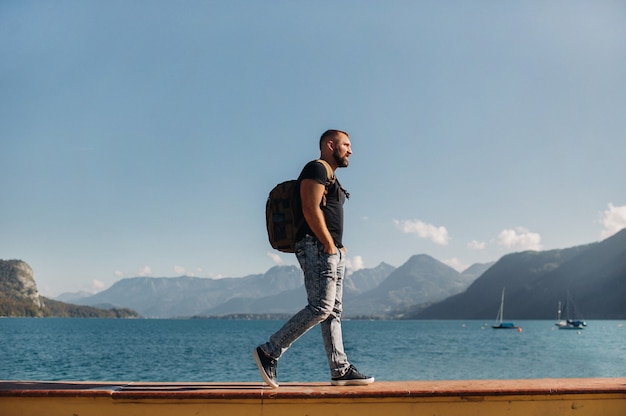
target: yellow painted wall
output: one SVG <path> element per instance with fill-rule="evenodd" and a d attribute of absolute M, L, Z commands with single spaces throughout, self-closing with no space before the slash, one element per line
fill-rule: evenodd
<path fill-rule="evenodd" d="M 107 397 L 0 397 L 0 415 L 7 416 L 182 416 L 190 415 L 201 416 L 330 416 L 334 415 L 349 416 L 401 416 L 418 415 L 441 416 L 568 416 L 626 416 L 626 393 L 614 394 L 542 395 L 472 396 L 385 398 L 341 398 L 275 399 L 271 398 L 234 400 L 204 399 L 148 399 L 130 400 Z"/>

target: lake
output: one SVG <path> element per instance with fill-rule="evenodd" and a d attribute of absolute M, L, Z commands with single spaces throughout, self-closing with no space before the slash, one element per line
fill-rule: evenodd
<path fill-rule="evenodd" d="M 262 381 L 250 352 L 282 325 L 283 321 L 210 320 L 198 319 L 181 320 L 119 319 L 3 318 L 0 322 L 0 380 L 26 380 L 212 382 L 237 382 Z M 515 321 L 523 330 L 495 330 L 490 327 L 492 322 L 474 321 L 368 321 L 352 320 L 344 322 L 344 344 L 350 361 L 366 374 L 375 376 L 377 380 L 514 379 L 525 378 L 625 377 L 626 373 L 626 329 L 620 321 L 590 321 L 584 330 L 557 330 L 553 321 Z M 278 382 L 330 380 L 319 328 L 315 328 L 293 344 L 278 364 Z"/>

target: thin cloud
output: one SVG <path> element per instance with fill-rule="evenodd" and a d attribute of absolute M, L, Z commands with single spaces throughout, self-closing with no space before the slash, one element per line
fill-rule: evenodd
<path fill-rule="evenodd" d="M 174 268 L 174 272 L 178 275 L 180 276 L 185 275 L 185 267 L 177 265 L 175 265 Z"/>
<path fill-rule="evenodd" d="M 209 278 L 212 279 L 216 280 L 221 279 L 227 277 L 224 275 L 219 273 L 205 272 L 203 268 L 199 267 L 197 267 L 194 272 L 189 272 L 189 277 Z"/>
<path fill-rule="evenodd" d="M 95 279 L 92 282 L 92 291 L 95 293 L 102 291 L 104 289 L 105 285 L 102 281 Z"/>
<path fill-rule="evenodd" d="M 218 279 L 226 278 L 226 276 L 222 274 L 218 273 L 207 273 L 205 277 L 215 280 L 220 280 Z"/>
<path fill-rule="evenodd" d="M 364 262 L 362 256 L 354 256 L 354 257 L 346 259 L 346 265 L 347 275 L 350 275 L 355 272 L 364 268 Z"/>
<path fill-rule="evenodd" d="M 267 256 L 271 259 L 274 264 L 279 265 L 284 265 L 285 263 L 281 256 L 279 254 L 271 252 L 267 252 Z"/>
<path fill-rule="evenodd" d="M 601 236 L 603 239 L 611 236 L 626 227 L 626 205 L 622 206 L 615 206 L 611 203 L 608 204 L 608 209 L 603 212 L 602 215 L 601 222 L 604 228 L 601 232 Z"/>
<path fill-rule="evenodd" d="M 436 226 L 422 222 L 421 220 L 413 220 L 415 221 L 406 220 L 402 221 L 394 220 L 394 222 L 398 228 L 400 228 L 403 233 L 414 234 L 421 238 L 426 238 L 439 245 L 448 245 L 449 241 L 448 230 L 443 226 Z"/>
<path fill-rule="evenodd" d="M 475 240 L 471 240 L 467 245 L 467 246 L 470 250 L 474 250 L 478 251 L 483 250 L 486 248 L 486 243 L 484 242 L 479 241 Z"/>
<path fill-rule="evenodd" d="M 496 240 L 499 245 L 508 249 L 521 250 L 533 250 L 537 251 L 542 249 L 541 238 L 540 234 L 532 232 L 523 227 L 517 227 L 514 229 L 506 229 L 501 231 L 497 237 Z"/>
<path fill-rule="evenodd" d="M 468 266 L 462 263 L 461 262 L 458 258 L 449 258 L 451 259 L 446 259 L 442 261 L 445 264 L 453 268 L 459 272 L 463 271 L 463 270 L 467 269 Z"/>
<path fill-rule="evenodd" d="M 145 265 L 138 273 L 138 276 L 143 277 L 151 276 L 152 274 L 152 270 L 149 266 Z"/>

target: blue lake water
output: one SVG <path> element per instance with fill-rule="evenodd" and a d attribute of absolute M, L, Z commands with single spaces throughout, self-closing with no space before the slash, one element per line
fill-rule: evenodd
<path fill-rule="evenodd" d="M 251 354 L 252 349 L 282 325 L 283 321 L 66 319 L 0 318 L 0 380 L 176 381 L 233 382 L 261 381 Z M 509 379 L 528 378 L 626 377 L 626 326 L 619 321 L 590 321 L 587 328 L 581 331 L 556 329 L 552 321 L 519 321 L 523 331 L 490 329 L 491 322 L 473 321 L 344 321 L 344 342 L 349 358 L 362 372 L 375 376 L 377 380 Z M 297 381 L 324 381 L 330 379 L 319 328 L 315 328 L 294 344 L 278 363 L 278 378 L 280 382 Z"/>

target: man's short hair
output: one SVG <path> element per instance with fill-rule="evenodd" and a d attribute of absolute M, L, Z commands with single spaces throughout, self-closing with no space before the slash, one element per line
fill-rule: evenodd
<path fill-rule="evenodd" d="M 345 132 L 340 130 L 330 129 L 326 131 L 321 135 L 319 144 L 320 148 L 321 149 L 325 141 L 335 139 L 339 134 L 343 134 L 349 137 L 348 133 Z"/>

